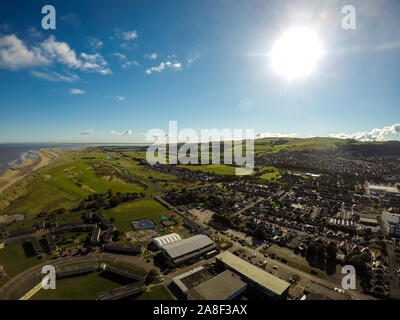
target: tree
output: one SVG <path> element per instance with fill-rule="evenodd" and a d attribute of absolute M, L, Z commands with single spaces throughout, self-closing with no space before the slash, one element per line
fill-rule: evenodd
<path fill-rule="evenodd" d="M 155 269 L 151 269 L 146 278 L 145 283 L 148 284 L 152 283 L 156 278 L 157 276 L 157 271 Z"/>

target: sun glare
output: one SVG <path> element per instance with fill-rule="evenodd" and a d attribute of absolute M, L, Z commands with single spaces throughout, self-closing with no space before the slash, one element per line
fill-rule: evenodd
<path fill-rule="evenodd" d="M 304 78 L 308 77 L 315 69 L 321 57 L 323 52 L 321 44 L 317 34 L 314 30 L 307 28 L 296 28 L 287 31 L 276 41 L 270 53 L 271 64 L 273 71 L 277 74 L 290 80 Z"/>

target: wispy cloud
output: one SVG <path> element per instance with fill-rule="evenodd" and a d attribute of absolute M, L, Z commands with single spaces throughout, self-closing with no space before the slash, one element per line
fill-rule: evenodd
<path fill-rule="evenodd" d="M 256 138 L 273 138 L 290 137 L 294 137 L 298 135 L 295 133 L 288 134 L 284 133 L 277 133 L 265 132 L 261 132 L 256 134 Z"/>
<path fill-rule="evenodd" d="M 97 50 L 102 48 L 104 44 L 103 41 L 100 40 L 94 37 L 90 37 L 88 40 L 89 45 L 93 50 Z"/>
<path fill-rule="evenodd" d="M 132 66 L 139 66 L 139 63 L 136 61 L 127 61 L 123 63 L 122 66 L 124 69 L 128 68 Z"/>
<path fill-rule="evenodd" d="M 183 65 L 179 62 L 178 61 L 174 62 L 166 61 L 167 62 L 162 62 L 157 66 L 146 69 L 145 73 L 150 75 L 151 74 L 154 72 L 161 72 L 167 68 L 171 68 L 177 70 L 181 70 L 182 66 Z"/>
<path fill-rule="evenodd" d="M 80 79 L 78 75 L 73 74 L 69 75 L 64 75 L 57 72 L 51 71 L 48 70 L 44 72 L 36 70 L 32 70 L 30 73 L 34 76 L 41 79 L 53 82 L 61 82 L 59 81 L 71 82 L 76 81 Z"/>
<path fill-rule="evenodd" d="M 70 94 L 75 95 L 81 95 L 85 94 L 85 91 L 80 89 L 75 88 L 71 88 L 73 89 L 70 89 Z"/>
<path fill-rule="evenodd" d="M 118 52 L 116 52 L 113 54 L 121 60 L 123 60 L 127 57 L 125 55 Z"/>
<path fill-rule="evenodd" d="M 84 135 L 89 135 L 95 132 L 92 130 L 84 130 L 86 131 L 82 131 L 81 134 Z"/>
<path fill-rule="evenodd" d="M 125 99 L 126 98 L 122 96 L 118 96 L 116 97 L 118 101 L 124 101 Z"/>
<path fill-rule="evenodd" d="M 125 131 L 120 132 L 112 130 L 111 129 L 110 134 L 117 135 L 125 135 L 123 136 L 131 135 L 132 133 L 132 132 L 130 129 Z"/>
<path fill-rule="evenodd" d="M 157 53 L 153 53 L 149 54 L 145 54 L 144 57 L 150 59 L 157 59 Z"/>
<path fill-rule="evenodd" d="M 130 31 L 122 32 L 122 36 L 125 41 L 128 41 L 138 38 L 138 32 L 135 30 Z"/>
<path fill-rule="evenodd" d="M 359 132 L 355 133 L 347 134 L 345 133 L 329 134 L 330 137 L 338 138 L 343 139 L 352 139 L 362 141 L 384 141 L 387 137 L 388 136 L 392 135 L 396 135 L 400 133 L 400 124 L 392 124 L 394 125 L 384 127 L 382 128 L 376 128 L 370 131 Z"/>

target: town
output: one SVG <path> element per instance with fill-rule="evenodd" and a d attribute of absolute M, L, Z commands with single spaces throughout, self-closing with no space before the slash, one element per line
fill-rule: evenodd
<path fill-rule="evenodd" d="M 145 161 L 143 147 L 98 147 L 82 152 L 68 152 L 75 164 L 62 170 L 62 174 L 76 180 L 74 173 L 79 161 L 90 165 L 98 176 L 114 176 L 140 186 L 135 192 L 108 191 L 104 193 L 91 193 L 77 205 L 70 208 L 60 208 L 31 215 L 15 213 L 1 216 L 0 225 L 0 299 L 52 299 L 52 293 L 56 291 L 61 299 L 67 298 L 71 288 L 91 279 L 96 283 L 87 297 L 98 299 L 149 299 L 212 300 L 238 299 L 333 300 L 400 299 L 400 207 L 399 160 L 389 156 L 383 167 L 375 157 L 361 160 L 347 152 L 339 157 L 326 153 L 332 161 L 317 160 L 318 152 L 285 152 L 269 157 L 261 155 L 256 158 L 256 169 L 253 175 L 240 177 L 231 174 L 233 166 L 225 165 L 192 166 L 161 164 L 150 165 Z M 42 278 L 41 269 L 45 265 L 55 266 L 58 286 L 66 290 L 44 290 L 38 285 Z M 357 289 L 342 289 L 342 268 L 345 264 L 356 268 Z M 57 165 L 50 169 L 42 169 L 35 178 L 54 175 Z M 12 269 L 6 255 L 16 257 L 19 265 Z M 75 187 L 85 188 L 88 182 L 81 179 Z M 127 169 L 133 162 L 136 171 Z"/>

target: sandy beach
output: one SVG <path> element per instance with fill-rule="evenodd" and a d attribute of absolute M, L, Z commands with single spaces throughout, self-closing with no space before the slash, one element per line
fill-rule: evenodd
<path fill-rule="evenodd" d="M 23 178 L 29 174 L 47 165 L 57 159 L 62 151 L 62 149 L 53 148 L 51 149 L 43 149 L 36 152 L 39 158 L 37 159 L 31 157 L 26 160 L 23 164 L 14 168 L 10 168 L 5 171 L 0 177 L 0 193 L 16 183 Z"/>

